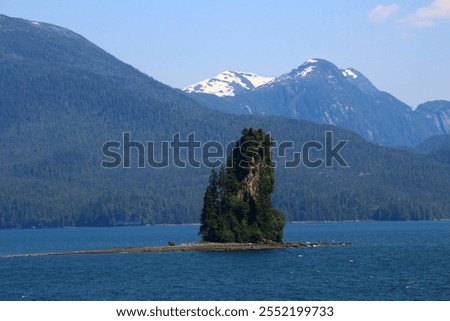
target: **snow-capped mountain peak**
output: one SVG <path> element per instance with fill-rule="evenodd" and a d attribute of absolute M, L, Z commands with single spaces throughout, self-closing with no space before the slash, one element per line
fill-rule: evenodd
<path fill-rule="evenodd" d="M 183 88 L 183 91 L 190 93 L 200 93 L 216 95 L 220 97 L 229 96 L 233 96 L 241 92 L 254 89 L 263 85 L 273 80 L 273 77 L 261 76 L 250 72 L 234 71 L 225 71 L 212 78 L 206 79 L 195 84 Z"/>
<path fill-rule="evenodd" d="M 303 81 L 304 79 L 320 77 L 318 76 L 322 75 L 329 76 L 334 75 L 339 71 L 337 67 L 333 64 L 325 59 L 315 58 L 308 59 L 301 65 L 288 73 L 282 75 L 275 80 L 277 82 L 284 82 L 293 80 L 296 81 Z"/>

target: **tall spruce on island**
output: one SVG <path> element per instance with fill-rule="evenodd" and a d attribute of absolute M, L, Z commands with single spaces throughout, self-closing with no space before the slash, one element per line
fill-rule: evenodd
<path fill-rule="evenodd" d="M 242 136 L 236 144 L 227 160 L 227 168 L 222 167 L 219 172 L 212 168 L 209 183 L 205 192 L 201 220 L 200 234 L 204 241 L 217 242 L 283 242 L 284 215 L 272 207 L 271 195 L 274 189 L 275 175 L 270 148 L 273 144 L 273 140 L 269 134 L 264 133 L 261 129 L 246 128 L 242 130 Z"/>

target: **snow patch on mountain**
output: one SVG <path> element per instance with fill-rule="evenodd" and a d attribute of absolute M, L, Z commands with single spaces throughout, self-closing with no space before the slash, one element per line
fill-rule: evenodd
<path fill-rule="evenodd" d="M 300 76 L 302 77 L 306 77 L 308 73 L 312 72 L 315 68 L 314 66 L 310 66 L 306 68 L 300 72 L 299 73 Z"/>
<path fill-rule="evenodd" d="M 216 95 L 220 97 L 229 96 L 235 96 L 237 93 L 257 88 L 275 79 L 272 77 L 263 76 L 248 72 L 236 71 L 225 71 L 214 77 L 203 80 L 195 84 L 183 88 L 183 91 L 190 93 L 200 93 Z"/>
<path fill-rule="evenodd" d="M 362 73 L 358 71 L 353 68 L 349 67 L 349 68 L 342 69 L 340 70 L 343 76 L 351 83 L 357 87 L 363 92 L 367 94 L 371 94 L 379 92 L 378 91 L 378 90 Z"/>
<path fill-rule="evenodd" d="M 342 74 L 346 77 L 350 77 L 354 79 L 356 79 L 358 77 L 356 73 L 355 74 L 352 70 L 348 69 L 346 69 L 342 71 Z"/>

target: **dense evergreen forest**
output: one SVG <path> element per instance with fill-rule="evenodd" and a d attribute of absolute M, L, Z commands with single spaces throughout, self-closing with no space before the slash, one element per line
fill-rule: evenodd
<path fill-rule="evenodd" d="M 450 218 L 450 167 L 445 149 L 419 153 L 414 151 L 382 147 L 368 143 L 352 132 L 333 127 L 277 117 L 225 115 L 202 106 L 188 98 L 180 91 L 164 85 L 121 62 L 81 37 L 63 28 L 41 24 L 39 28 L 28 21 L 1 16 L 0 35 L 0 228 L 58 226 L 107 226 L 121 224 L 146 224 L 199 222 L 205 188 L 211 168 L 179 168 L 173 166 L 157 169 L 148 167 L 138 170 L 136 161 L 131 168 L 102 169 L 102 145 L 109 140 L 121 141 L 124 132 L 130 132 L 133 141 L 154 141 L 158 147 L 161 141 L 170 141 L 177 132 L 184 140 L 192 132 L 200 142 L 215 140 L 225 145 L 238 139 L 240 130 L 246 127 L 263 128 L 277 138 L 277 142 L 292 141 L 295 151 L 301 152 L 303 143 L 313 140 L 325 144 L 325 131 L 332 131 L 336 142 L 342 139 L 349 140 L 341 152 L 349 166 L 307 168 L 303 166 L 288 169 L 283 165 L 286 157 L 273 156 L 277 163 L 273 205 L 284 213 L 287 221 L 307 220 L 426 219 Z"/>

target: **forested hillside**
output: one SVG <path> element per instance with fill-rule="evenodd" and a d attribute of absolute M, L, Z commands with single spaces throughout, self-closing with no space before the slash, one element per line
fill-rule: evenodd
<path fill-rule="evenodd" d="M 450 218 L 450 166 L 425 154 L 385 148 L 368 143 L 352 132 L 329 126 L 321 126 L 308 122 L 275 117 L 226 115 L 205 108 L 187 97 L 181 92 L 158 82 L 113 57 L 75 33 L 60 27 L 0 16 L 0 176 L 0 227 L 69 226 L 199 222 L 204 190 L 207 184 L 210 168 L 178 168 L 172 165 L 162 169 L 146 168 L 138 169 L 135 161 L 130 169 L 120 167 L 111 169 L 102 168 L 102 144 L 112 140 L 121 141 L 124 132 L 130 132 L 133 140 L 154 141 L 158 147 L 161 140 L 170 140 L 178 132 L 184 141 L 191 132 L 200 141 L 215 140 L 224 143 L 235 141 L 243 127 L 262 128 L 281 141 L 292 141 L 298 152 L 305 141 L 314 140 L 324 143 L 324 131 L 334 131 L 334 140 L 345 139 L 349 141 L 341 153 L 350 167 L 284 168 L 279 161 L 274 197 L 274 206 L 286 214 L 286 220 L 399 219 Z"/>

